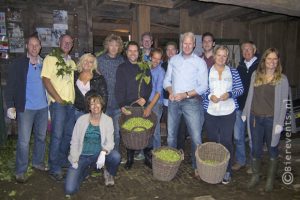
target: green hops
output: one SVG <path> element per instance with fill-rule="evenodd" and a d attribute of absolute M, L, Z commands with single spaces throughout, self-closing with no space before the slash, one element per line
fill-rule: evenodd
<path fill-rule="evenodd" d="M 129 119 L 121 126 L 125 129 L 125 130 L 139 132 L 141 132 L 145 130 L 150 129 L 153 125 L 153 124 L 149 119 L 145 119 L 141 117 L 134 117 Z"/>
<path fill-rule="evenodd" d="M 219 161 L 213 160 L 203 160 L 204 163 L 211 166 L 214 166 L 220 163 Z"/>
<path fill-rule="evenodd" d="M 164 149 L 157 151 L 154 153 L 157 157 L 159 159 L 164 160 L 162 161 L 173 162 L 178 162 L 176 161 L 180 160 L 180 156 L 176 151 L 168 149 Z"/>

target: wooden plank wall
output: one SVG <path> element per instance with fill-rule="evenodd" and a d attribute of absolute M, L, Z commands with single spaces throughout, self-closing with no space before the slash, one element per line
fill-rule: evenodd
<path fill-rule="evenodd" d="M 269 47 L 277 47 L 281 53 L 281 58 L 284 70 L 288 77 L 291 85 L 300 88 L 300 81 L 299 77 L 300 65 L 300 19 L 292 21 L 285 21 L 274 23 L 263 23 L 239 22 L 227 20 L 220 21 L 206 20 L 200 15 L 190 16 L 185 8 L 177 12 L 178 19 L 173 20 L 179 23 L 177 28 L 163 26 L 159 24 L 150 24 L 150 31 L 157 35 L 163 35 L 168 33 L 177 34 L 187 31 L 192 31 L 198 34 L 202 34 L 207 31 L 212 32 L 217 38 L 226 39 L 239 39 L 241 42 L 251 40 L 257 44 L 258 50 L 261 53 Z M 80 3 L 69 6 L 61 5 L 37 6 L 33 3 L 18 5 L 22 9 L 24 24 L 24 32 L 26 37 L 35 30 L 36 27 L 52 27 L 53 21 L 52 11 L 55 9 L 67 9 L 69 17 L 69 30 L 73 35 L 74 31 L 74 15 L 78 14 L 78 52 L 80 56 L 84 52 L 93 51 L 93 37 L 108 34 L 109 30 L 105 29 L 106 25 L 102 23 L 98 25 L 97 20 L 92 25 L 90 21 L 94 20 L 90 10 L 90 3 L 88 7 L 83 6 L 89 0 L 83 0 L 84 3 Z M 133 31 L 138 31 L 131 28 L 137 25 L 135 20 L 139 20 L 133 17 L 131 23 L 118 25 L 122 28 Z M 168 12 L 160 13 L 170 17 Z M 120 33 L 125 37 L 127 33 Z M 132 34 L 136 38 L 139 36 Z M 13 7 L 18 8 L 17 4 Z M 155 9 L 151 8 L 154 13 Z M 88 40 L 91 36 L 92 38 Z"/>
<path fill-rule="evenodd" d="M 229 39 L 238 39 L 242 42 L 245 41 L 250 40 L 256 43 L 258 50 L 258 52 L 262 54 L 267 48 L 272 47 L 278 48 L 281 55 L 281 60 L 284 72 L 288 77 L 291 86 L 294 87 L 300 88 L 300 20 L 287 21 L 266 23 L 260 23 L 256 24 L 236 22 L 232 21 L 220 21 L 214 22 L 201 19 L 201 16 L 189 17 L 189 20 L 196 23 L 189 23 L 190 26 L 187 29 L 194 32 L 198 34 L 202 34 L 207 31 L 212 32 L 216 38 Z"/>

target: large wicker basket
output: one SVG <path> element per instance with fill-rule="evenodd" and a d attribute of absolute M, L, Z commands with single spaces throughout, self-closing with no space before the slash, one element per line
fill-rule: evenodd
<path fill-rule="evenodd" d="M 155 178 L 158 180 L 165 181 L 169 181 L 173 179 L 176 175 L 178 170 L 181 163 L 184 158 L 184 156 L 183 152 L 178 150 L 174 148 L 168 147 L 161 147 L 152 151 L 152 169 L 154 178 Z M 172 162 L 172 163 L 159 159 L 154 153 L 163 149 L 170 149 L 176 152 L 180 155 L 180 159 L 176 162 Z"/>
<path fill-rule="evenodd" d="M 139 150 L 143 149 L 148 146 L 149 140 L 153 134 L 155 129 L 157 119 L 156 115 L 152 112 L 149 117 L 145 118 L 150 120 L 153 124 L 153 126 L 149 129 L 145 129 L 145 130 L 141 132 L 141 131 L 136 132 L 135 129 L 129 131 L 121 127 L 128 119 L 135 117 L 143 117 L 143 107 L 127 107 L 126 109 L 130 111 L 131 113 L 130 115 L 126 115 L 122 114 L 119 120 L 120 130 L 122 140 L 126 148 L 134 150 Z M 141 127 L 134 127 L 137 128 L 143 128 Z"/>
<path fill-rule="evenodd" d="M 198 146 L 195 153 L 197 168 L 198 173 L 201 179 L 207 183 L 216 184 L 221 182 L 226 172 L 227 166 L 230 158 L 230 154 L 228 150 L 222 145 L 218 143 L 212 142 L 208 142 Z M 207 160 L 212 160 L 217 162 L 216 164 L 212 165 L 205 162 L 204 161 Z"/>

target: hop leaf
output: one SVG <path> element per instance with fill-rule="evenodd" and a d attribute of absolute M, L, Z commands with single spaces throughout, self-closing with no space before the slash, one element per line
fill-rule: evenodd
<path fill-rule="evenodd" d="M 49 55 L 57 58 L 56 67 L 57 65 L 57 74 L 56 72 L 57 77 L 62 76 L 62 79 L 65 75 L 69 75 L 71 74 L 73 70 L 71 66 L 72 65 L 67 65 L 63 58 L 62 54 L 63 54 L 62 50 L 59 48 L 54 48 Z"/>
<path fill-rule="evenodd" d="M 146 84 L 148 85 L 150 82 L 150 76 L 146 76 L 143 78 Z"/>
<path fill-rule="evenodd" d="M 137 81 L 141 79 L 142 75 L 142 73 L 138 73 L 140 74 L 137 74 L 135 78 Z"/>

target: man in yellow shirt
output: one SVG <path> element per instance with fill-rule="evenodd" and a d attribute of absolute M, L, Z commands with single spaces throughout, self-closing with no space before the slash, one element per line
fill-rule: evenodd
<path fill-rule="evenodd" d="M 73 73 L 76 68 L 76 64 L 71 58 L 69 54 L 73 46 L 73 38 L 67 34 L 60 37 L 60 46 L 61 54 L 56 52 L 56 54 L 52 53 L 47 56 L 44 60 L 42 72 L 41 74 L 43 81 L 48 93 L 48 97 L 50 105 L 49 107 L 51 119 L 51 135 L 49 151 L 50 151 L 49 155 L 50 177 L 59 182 L 63 179 L 61 167 L 67 165 L 67 158 L 70 146 L 70 142 L 75 121 L 74 120 L 74 110 L 73 106 L 75 95 L 74 88 Z"/>

